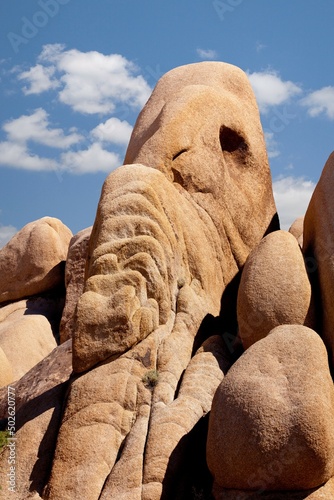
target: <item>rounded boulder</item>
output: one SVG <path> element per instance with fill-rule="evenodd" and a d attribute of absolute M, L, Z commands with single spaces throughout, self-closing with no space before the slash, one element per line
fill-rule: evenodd
<path fill-rule="evenodd" d="M 249 490 L 305 490 L 321 486 L 334 475 L 334 389 L 329 370 L 327 352 L 323 342 L 315 331 L 300 325 L 284 325 L 276 328 L 266 337 L 249 348 L 232 367 L 216 391 L 213 401 L 209 424 L 207 447 L 207 462 L 213 476 L 215 492 L 222 488 Z"/>
<path fill-rule="evenodd" d="M 250 253 L 243 270 L 238 293 L 237 308 L 239 335 L 245 349 L 266 336 L 274 327 L 285 324 L 299 324 L 314 327 L 314 317 L 311 288 L 304 261 L 303 255 L 296 239 L 292 234 L 286 231 L 280 230 L 269 234 L 261 240 L 258 246 Z"/>
<path fill-rule="evenodd" d="M 68 248 L 72 233 L 60 220 L 49 217 L 45 217 L 24 226 L 0 251 L 0 273 L 1 277 L 0 288 L 0 303 L 16 300 L 49 290 L 64 282 L 64 269 Z"/>

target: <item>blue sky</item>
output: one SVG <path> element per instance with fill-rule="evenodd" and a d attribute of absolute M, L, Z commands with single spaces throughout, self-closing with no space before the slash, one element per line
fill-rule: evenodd
<path fill-rule="evenodd" d="M 234 64 L 246 71 L 253 86 L 261 112 L 261 119 L 266 138 L 278 209 L 283 227 L 287 227 L 295 218 L 303 213 L 326 160 L 334 148 L 334 67 L 332 59 L 333 41 L 334 2 L 326 0 L 168 0 L 14 0 L 1 0 L 0 10 L 0 246 L 27 223 L 46 215 L 60 218 L 74 233 L 93 224 L 102 184 L 108 173 L 121 164 L 136 117 L 159 77 L 173 67 L 203 60 L 217 60 Z"/>

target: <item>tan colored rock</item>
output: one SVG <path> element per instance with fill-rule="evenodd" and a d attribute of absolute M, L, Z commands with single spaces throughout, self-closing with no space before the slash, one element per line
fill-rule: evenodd
<path fill-rule="evenodd" d="M 221 341 L 204 342 L 202 351 L 196 352 L 206 338 L 216 332 L 208 331 L 199 343 L 199 328 L 207 317 L 218 317 L 221 309 L 222 293 L 234 282 L 249 253 L 267 231 L 275 228 L 276 210 L 273 199 L 270 174 L 256 102 L 246 75 L 240 69 L 221 63 L 178 68 L 165 76 L 158 84 L 136 125 L 127 154 L 126 163 L 110 175 L 104 184 L 89 245 L 84 292 L 78 302 L 73 341 L 73 367 L 78 377 L 72 384 L 61 428 L 46 497 L 51 500 L 112 498 L 157 500 L 176 491 L 174 471 L 197 456 L 187 439 L 209 411 L 214 392 L 230 359 L 220 359 Z M 156 386 L 151 378 L 153 369 L 159 371 Z M 205 428 L 198 440 L 205 448 Z M 179 487 L 184 491 L 192 492 L 190 483 Z M 177 485 L 184 481 L 180 476 Z"/>
<path fill-rule="evenodd" d="M 302 217 L 297 218 L 292 224 L 289 229 L 289 232 L 297 239 L 298 243 L 301 248 L 303 247 L 303 241 L 304 221 L 304 216 L 300 216 Z"/>
<path fill-rule="evenodd" d="M 13 372 L 12 367 L 6 355 L 1 347 L 0 348 L 0 388 L 7 385 L 13 381 Z"/>
<path fill-rule="evenodd" d="M 146 432 L 150 412 L 151 390 L 143 384 L 142 379 L 145 373 L 154 367 L 154 339 L 150 337 L 134 348 L 132 352 L 127 353 L 111 363 L 104 364 L 90 371 L 73 381 L 69 393 L 67 405 L 59 433 L 52 471 L 45 498 L 55 500 L 71 500 L 76 497 L 92 500 L 100 497 L 103 487 L 119 455 L 119 448 L 130 440 L 130 431 L 137 432 L 137 421 L 143 420 L 144 435 L 139 441 L 135 440 L 135 446 L 140 448 L 136 455 L 139 460 L 139 467 L 134 470 L 134 459 L 121 477 L 125 488 L 132 480 L 135 486 L 138 481 L 135 477 L 139 474 L 139 483 L 141 487 L 143 469 L 140 462 L 143 458 Z"/>
<path fill-rule="evenodd" d="M 311 287 L 305 266 L 303 256 L 297 241 L 293 235 L 286 231 L 280 230 L 267 235 L 251 253 L 247 260 L 242 273 L 238 294 L 237 311 L 239 330 L 239 335 L 245 349 L 257 341 L 265 337 L 274 327 L 285 324 L 299 324 L 314 327 L 315 323 Z"/>
<path fill-rule="evenodd" d="M 79 297 L 83 294 L 84 286 L 85 271 L 88 249 L 89 240 L 92 228 L 89 227 L 74 235 L 70 241 L 68 254 L 66 262 L 65 273 L 66 299 L 65 305 L 62 316 L 60 326 L 60 342 L 62 343 L 72 337 L 75 321 L 75 311 Z"/>
<path fill-rule="evenodd" d="M 17 382 L 11 384 L 10 394 L 15 401 L 15 425 L 16 429 L 15 454 L 16 462 L 15 466 L 16 484 L 16 492 L 9 495 L 7 485 L 3 482 L 0 491 L 0 500 L 6 500 L 10 498 L 17 500 L 25 500 L 29 498 L 39 498 L 48 479 L 50 470 L 69 376 L 72 370 L 71 361 L 71 340 L 53 350 L 48 357 L 44 359 Z M 8 396 L 7 387 L 0 391 L 0 419 L 8 418 Z M 8 472 L 8 462 L 10 450 L 7 448 L 0 456 L 0 476 L 6 479 Z"/>
<path fill-rule="evenodd" d="M 64 282 L 64 263 L 66 259 L 68 246 L 72 233 L 62 222 L 57 219 L 48 216 L 25 225 L 0 251 L 0 273 L 1 277 L 0 288 L 0 302 L 6 302 L 37 294 L 58 286 Z"/>
<path fill-rule="evenodd" d="M 31 310 L 27 306 L 27 301 L 24 300 L 17 303 L 2 307 L 0 310 L 0 317 L 2 320 L 0 323 L 0 346 L 7 358 L 9 363 L 12 368 L 13 380 L 18 380 L 34 366 L 51 352 L 57 345 L 50 323 L 45 316 L 38 314 L 31 314 Z"/>
<path fill-rule="evenodd" d="M 222 292 L 238 273 L 251 250 L 269 229 L 275 227 L 276 213 L 264 140 L 254 95 L 247 77 L 241 70 L 228 64 L 207 62 L 180 67 L 166 74 L 158 83 L 136 123 L 124 163 L 144 163 L 122 166 L 110 175 L 104 185 L 90 243 L 85 291 L 79 300 L 74 348 L 74 370 L 84 371 L 110 356 L 118 356 L 151 333 L 158 326 L 166 323 L 169 313 L 177 309 L 178 283 L 184 283 L 202 297 L 204 313 L 218 314 Z M 199 323 L 192 330 L 197 331 Z"/>
<path fill-rule="evenodd" d="M 177 398 L 171 400 L 169 405 L 161 402 L 161 395 L 169 396 L 171 381 L 178 367 L 169 363 L 160 367 L 156 384 L 151 386 L 146 381 L 145 376 L 153 370 L 157 361 L 157 349 L 159 337 L 167 334 L 162 328 L 113 362 L 98 367 L 77 379 L 72 385 L 67 406 L 59 436 L 53 469 L 47 495 L 49 499 L 70 499 L 80 494 L 85 498 L 119 498 L 131 500 L 150 498 L 160 498 L 164 479 L 172 453 L 182 437 L 186 435 L 200 418 L 209 411 L 213 395 L 229 364 L 223 344 L 219 337 L 208 339 L 191 361 L 184 375 Z M 183 450 L 174 465 L 180 466 L 186 455 L 187 450 Z M 168 489 L 172 489 L 175 477 L 168 484 Z M 94 439 L 92 445 L 92 428 L 94 428 Z M 123 449 L 120 455 L 119 450 L 122 444 Z"/>
<path fill-rule="evenodd" d="M 307 266 L 313 286 L 318 298 L 317 308 L 321 311 L 322 315 L 320 323 L 321 327 L 321 334 L 329 352 L 330 362 L 331 366 L 334 367 L 334 304 L 333 300 L 334 292 L 334 204 L 333 200 L 334 178 L 334 151 L 328 159 L 312 197 L 305 215 L 303 251 L 306 259 Z"/>
<path fill-rule="evenodd" d="M 334 408 L 334 389 L 328 366 L 327 352 L 321 338 L 311 329 L 298 325 L 284 325 L 276 328 L 265 338 L 252 345 L 232 367 L 217 390 L 213 401 L 209 425 L 207 448 L 207 461 L 214 478 L 216 492 L 223 488 L 250 490 L 306 490 L 321 486 L 334 475 L 334 431 L 332 423 Z"/>

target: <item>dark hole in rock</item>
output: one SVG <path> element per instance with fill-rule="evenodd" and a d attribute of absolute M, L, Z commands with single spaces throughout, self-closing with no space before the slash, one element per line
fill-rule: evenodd
<path fill-rule="evenodd" d="M 228 127 L 224 126 L 220 127 L 219 137 L 222 151 L 226 151 L 230 153 L 236 151 L 244 151 L 247 149 L 247 145 L 242 136 L 235 131 Z"/>

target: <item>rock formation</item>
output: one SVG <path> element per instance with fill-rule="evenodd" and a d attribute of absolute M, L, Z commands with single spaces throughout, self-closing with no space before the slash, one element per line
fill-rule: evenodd
<path fill-rule="evenodd" d="M 318 300 L 317 306 L 321 312 L 321 318 L 319 327 L 329 352 L 331 367 L 334 368 L 334 304 L 333 300 L 334 292 L 334 204 L 333 200 L 334 174 L 334 153 L 332 153 L 328 159 L 324 168 L 322 174 L 316 187 L 305 215 L 303 246 L 303 250 L 306 257 L 306 262 L 312 281 L 314 288 L 317 290 Z"/>
<path fill-rule="evenodd" d="M 214 477 L 214 492 L 223 488 L 253 490 L 306 490 L 321 486 L 334 475 L 334 431 L 332 423 L 334 411 L 334 389 L 328 365 L 327 351 L 319 335 L 310 329 L 299 325 L 286 325 L 277 327 L 265 338 L 257 342 L 244 353 L 232 367 L 216 391 L 212 406 L 208 435 L 207 458 L 209 467 Z"/>
<path fill-rule="evenodd" d="M 304 259 L 296 238 L 286 231 L 280 230 L 267 235 L 251 253 L 243 269 L 238 295 L 237 311 L 238 317 L 239 334 L 245 349 L 268 334 L 274 327 L 285 324 L 297 324 L 315 327 L 315 313 L 312 301 L 311 287 L 305 266 Z"/>
<path fill-rule="evenodd" d="M 176 68 L 161 78 L 136 122 L 123 165 L 109 175 L 103 186 L 94 226 L 74 235 L 59 221 L 48 217 L 27 225 L 0 252 L 1 281 L 0 286 L 0 384 L 10 384 L 15 394 L 16 422 L 16 487 L 11 499 L 88 500 L 143 500 L 228 499 L 334 499 L 334 434 L 332 428 L 334 396 L 326 349 L 332 353 L 332 246 L 331 187 L 333 156 L 329 159 L 305 217 L 287 231 L 279 231 L 268 160 L 256 102 L 247 77 L 239 68 L 223 63 L 206 62 Z M 7 386 L 0 389 L 0 432 L 11 422 Z M 10 447 L 0 449 L 0 474 L 6 478 Z M 8 500 L 8 489 L 2 487 L 0 499 Z"/>
<path fill-rule="evenodd" d="M 158 498 L 172 495 L 172 485 L 166 481 L 170 467 L 178 469 L 187 455 L 187 450 L 178 450 L 179 444 L 209 410 L 212 397 L 229 363 L 221 340 L 208 340 L 193 358 L 196 336 L 202 322 L 209 315 L 219 317 L 223 291 L 237 276 L 250 251 L 275 224 L 276 211 L 272 194 L 270 173 L 256 103 L 245 74 L 234 66 L 218 63 L 204 63 L 177 68 L 161 79 L 136 123 L 129 146 L 125 164 L 110 175 L 104 185 L 89 245 L 85 287 L 77 305 L 73 342 L 73 367 L 76 373 L 92 370 L 73 382 L 59 436 L 47 497 L 52 499 L 73 497 L 75 487 L 75 495 L 98 497 L 105 485 L 104 496 L 115 495 L 124 498 Z M 158 379 L 153 389 L 145 387 L 145 373 L 158 371 Z M 89 429 L 94 425 L 98 434 L 95 443 L 98 455 L 91 450 Z M 128 482 L 129 457 L 136 455 Z M 108 387 L 95 388 L 102 377 Z M 200 379 L 203 384 L 203 391 L 194 391 Z M 204 375 L 206 366 L 211 375 Z"/>

